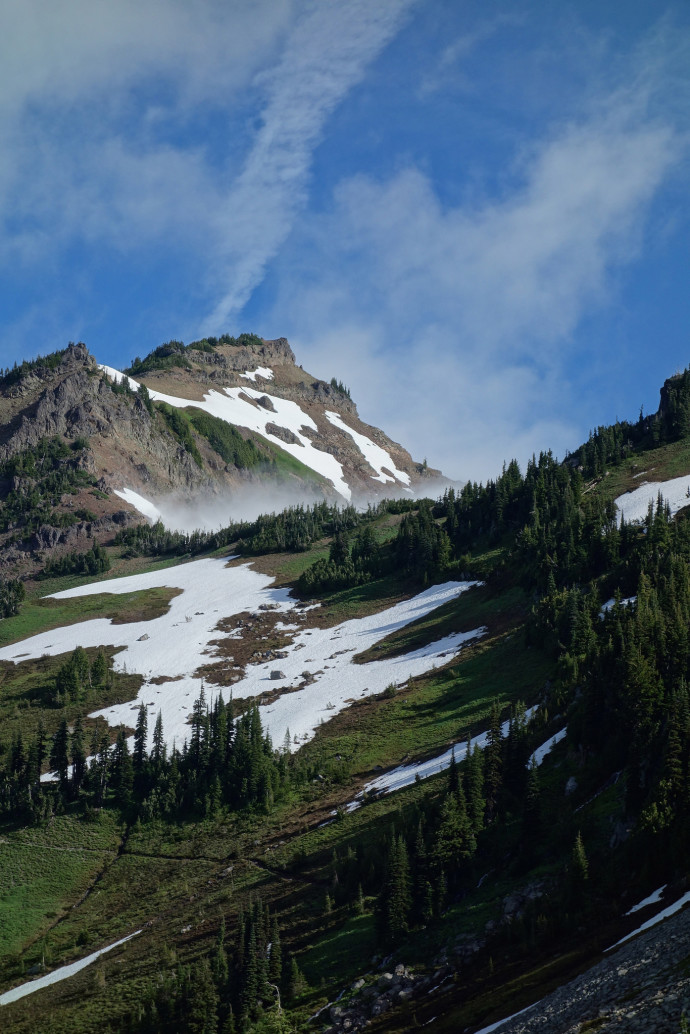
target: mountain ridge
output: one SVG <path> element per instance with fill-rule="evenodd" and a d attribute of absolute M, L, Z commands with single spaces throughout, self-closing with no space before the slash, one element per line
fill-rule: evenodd
<path fill-rule="evenodd" d="M 141 370 L 140 381 L 98 363 L 82 343 L 8 371 L 0 381 L 0 461 L 10 474 L 0 484 L 0 494 L 19 496 L 33 490 L 33 480 L 10 471 L 50 438 L 83 445 L 76 462 L 88 482 L 74 498 L 56 499 L 54 513 L 22 540 L 20 524 L 7 529 L 11 545 L 0 560 L 5 568 L 42 550 L 72 546 L 93 535 L 99 542 L 109 530 L 158 513 L 157 502 L 163 498 L 166 523 L 174 527 L 178 517 L 189 531 L 211 506 L 214 526 L 305 500 L 352 501 L 362 505 L 391 494 L 407 495 L 449 483 L 438 472 L 412 460 L 408 453 L 378 429 L 362 423 L 345 387 L 312 378 L 297 366 L 287 339 L 265 341 L 254 335 L 243 335 L 230 343 L 202 341 L 186 347 L 177 342 L 157 348 L 143 362 L 137 358 L 130 369 Z M 76 521 L 71 516 L 78 510 L 92 515 L 91 520 Z"/>

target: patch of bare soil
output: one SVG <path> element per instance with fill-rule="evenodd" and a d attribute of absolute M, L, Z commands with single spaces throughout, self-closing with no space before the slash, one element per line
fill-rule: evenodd
<path fill-rule="evenodd" d="M 148 388 L 176 398 L 181 398 L 193 401 L 202 401 L 213 385 L 201 383 L 182 368 L 175 368 L 170 371 L 152 371 L 136 379 L 145 384 Z"/>
<path fill-rule="evenodd" d="M 277 661 L 286 656 L 285 649 L 293 642 L 294 632 L 277 629 L 277 625 L 285 621 L 286 615 L 282 612 L 271 609 L 261 609 L 255 612 L 245 612 L 222 619 L 217 626 L 224 637 L 210 641 L 209 646 L 215 647 L 221 659 L 199 668 L 195 674 L 221 686 L 231 685 L 242 677 L 248 664 L 257 664 L 273 660 Z"/>

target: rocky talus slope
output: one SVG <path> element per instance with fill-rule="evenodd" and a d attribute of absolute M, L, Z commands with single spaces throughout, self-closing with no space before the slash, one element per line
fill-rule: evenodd
<path fill-rule="evenodd" d="M 589 1030 L 625 1034 L 677 1034 L 682 1028 L 682 1016 L 690 1014 L 690 909 L 681 912 L 611 951 L 603 960 L 520 1015 L 497 1027 L 497 1034 L 579 1034 Z"/>

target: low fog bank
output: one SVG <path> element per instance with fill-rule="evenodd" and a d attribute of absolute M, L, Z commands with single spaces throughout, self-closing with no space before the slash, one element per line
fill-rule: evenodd
<path fill-rule="evenodd" d="M 326 496 L 316 489 L 309 491 L 303 486 L 274 486 L 258 484 L 245 486 L 231 492 L 183 497 L 175 494 L 152 499 L 130 493 L 127 500 L 152 522 L 159 518 L 167 529 L 189 534 L 195 531 L 214 532 L 235 522 L 255 520 L 261 514 L 278 513 L 290 507 L 301 505 L 308 506 L 323 501 Z M 413 499 L 426 498 L 437 499 L 448 487 L 461 488 L 461 483 L 436 477 L 416 486 L 414 490 L 401 491 L 392 486 L 388 494 L 360 494 L 352 498 L 352 505 L 364 510 L 368 504 L 376 504 L 383 498 L 398 498 Z M 327 501 L 332 504 L 348 505 L 342 497 L 334 493 Z"/>
<path fill-rule="evenodd" d="M 213 532 L 236 522 L 255 520 L 261 514 L 279 512 L 291 506 L 308 505 L 322 501 L 324 496 L 316 490 L 309 492 L 302 487 L 257 485 L 247 485 L 238 490 L 219 494 L 182 497 L 175 495 L 166 496 L 153 500 L 154 504 L 160 515 L 160 519 L 168 530 L 190 533 L 197 530 Z"/>

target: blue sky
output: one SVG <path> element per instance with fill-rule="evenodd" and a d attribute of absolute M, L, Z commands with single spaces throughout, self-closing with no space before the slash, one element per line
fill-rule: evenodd
<path fill-rule="evenodd" d="M 665 6 L 651 0 L 528 2 L 461 0 L 194 0 L 4 0 L 0 52 L 0 366 L 83 339 L 100 360 L 121 367 L 171 337 L 189 341 L 208 333 L 254 331 L 265 337 L 288 336 L 304 368 L 329 380 L 333 374 L 349 385 L 363 417 L 453 477 L 482 479 L 497 474 L 503 460 L 551 447 L 559 456 L 577 445 L 593 425 L 655 409 L 662 379 L 690 363 L 689 217 L 690 7 L 682 0 Z"/>

